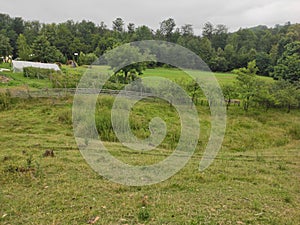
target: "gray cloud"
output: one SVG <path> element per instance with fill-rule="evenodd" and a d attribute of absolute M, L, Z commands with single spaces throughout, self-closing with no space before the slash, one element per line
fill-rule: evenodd
<path fill-rule="evenodd" d="M 124 19 L 126 23 L 133 22 L 137 25 L 145 24 L 154 29 L 158 28 L 160 22 L 165 19 L 170 17 L 174 18 L 178 26 L 180 26 L 188 23 L 194 26 L 196 33 L 200 33 L 201 28 L 205 22 L 209 21 L 215 24 L 226 24 L 232 31 L 242 27 L 247 27 L 262 24 L 271 26 L 289 21 L 295 23 L 300 22 L 300 16 L 299 12 L 300 6 L 300 0 L 229 0 L 225 1 L 215 0 L 204 1 L 194 0 L 187 0 L 183 1 L 173 0 L 153 0 L 149 1 L 133 0 L 126 1 L 120 0 L 111 1 L 95 0 L 77 1 L 65 0 L 61 1 L 55 0 L 50 1 L 32 0 L 12 0 L 1 2 L 1 13 L 6 13 L 12 16 L 20 16 L 28 20 L 39 20 L 43 22 L 63 22 L 69 19 L 79 21 L 83 19 L 90 20 L 98 24 L 103 20 L 110 28 L 112 22 L 115 18 L 120 17 Z"/>

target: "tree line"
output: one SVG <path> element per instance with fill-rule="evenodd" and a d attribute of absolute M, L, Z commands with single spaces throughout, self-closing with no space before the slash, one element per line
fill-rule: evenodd
<path fill-rule="evenodd" d="M 22 60 L 27 60 L 45 62 L 58 62 L 65 63 L 69 59 L 74 59 L 81 64 L 90 64 L 98 57 L 107 51 L 117 46 L 134 41 L 147 40 L 163 40 L 179 44 L 191 50 L 201 57 L 208 65 L 212 71 L 224 72 L 231 71 L 234 69 L 246 67 L 249 62 L 255 60 L 260 75 L 271 76 L 277 79 L 283 79 L 295 82 L 299 80 L 300 74 L 300 24 L 295 24 L 287 23 L 283 25 L 276 25 L 271 28 L 264 26 L 259 26 L 251 28 L 241 29 L 235 32 L 228 32 L 228 28 L 223 24 L 214 25 L 208 22 L 203 26 L 202 35 L 195 35 L 192 24 L 186 24 L 178 28 L 174 19 L 170 18 L 162 21 L 158 30 L 154 30 L 144 25 L 136 27 L 133 23 L 126 24 L 122 18 L 118 18 L 113 21 L 111 29 L 102 22 L 98 25 L 93 22 L 84 20 L 80 22 L 75 22 L 71 20 L 58 24 L 54 23 L 48 24 L 37 21 L 25 21 L 19 17 L 12 18 L 8 15 L 0 14 L 0 56 L 4 56 L 11 55 Z"/>

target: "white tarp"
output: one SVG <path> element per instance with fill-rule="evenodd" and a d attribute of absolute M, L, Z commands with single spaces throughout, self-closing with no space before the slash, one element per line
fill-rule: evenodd
<path fill-rule="evenodd" d="M 59 66 L 55 64 L 45 63 L 34 62 L 24 61 L 14 61 L 13 59 L 12 63 L 13 65 L 13 71 L 16 72 L 23 72 L 23 68 L 28 67 L 42 68 L 47 69 L 52 69 L 56 71 L 60 71 L 60 70 Z"/>

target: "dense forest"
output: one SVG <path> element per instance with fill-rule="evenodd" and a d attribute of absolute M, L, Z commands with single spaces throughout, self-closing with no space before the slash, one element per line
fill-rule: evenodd
<path fill-rule="evenodd" d="M 155 31 L 145 25 L 136 27 L 133 23 L 126 24 L 121 18 L 115 19 L 112 23 L 112 28 L 110 28 L 102 22 L 98 25 L 90 21 L 75 22 L 71 20 L 57 24 L 45 24 L 38 21 L 25 21 L 19 17 L 13 18 L 8 15 L 0 14 L 0 56 L 5 56 L 10 55 L 21 60 L 27 60 L 45 62 L 60 62 L 64 63 L 69 59 L 75 59 L 81 64 L 89 64 L 106 51 L 124 43 L 142 40 L 164 40 L 181 45 L 191 50 L 201 57 L 209 66 L 212 71 L 224 72 L 239 68 L 247 67 L 248 63 L 255 59 L 259 75 L 271 76 L 277 79 L 282 78 L 294 82 L 299 80 L 300 74 L 300 24 L 292 24 L 288 22 L 284 25 L 276 25 L 272 29 L 265 26 L 259 26 L 251 28 L 243 29 L 230 33 L 225 25 L 214 25 L 208 22 L 203 26 L 202 35 L 195 35 L 191 24 L 187 24 L 181 27 L 177 27 L 174 19 L 170 18 L 160 23 L 160 28 Z"/>

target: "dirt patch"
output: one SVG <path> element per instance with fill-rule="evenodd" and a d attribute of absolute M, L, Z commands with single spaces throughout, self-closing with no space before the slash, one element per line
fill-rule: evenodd
<path fill-rule="evenodd" d="M 9 83 L 12 79 L 2 75 L 0 75 L 0 83 Z"/>
<path fill-rule="evenodd" d="M 52 150 L 46 150 L 44 154 L 43 153 L 43 157 L 54 157 L 54 151 Z"/>

